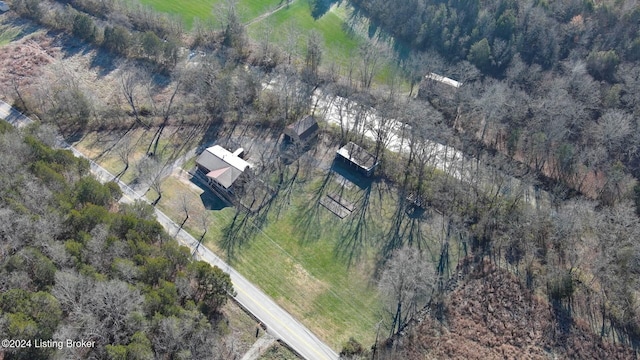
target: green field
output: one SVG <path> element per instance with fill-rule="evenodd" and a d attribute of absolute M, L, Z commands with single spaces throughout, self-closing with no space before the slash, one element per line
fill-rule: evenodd
<path fill-rule="evenodd" d="M 375 286 L 371 286 L 370 279 L 374 264 L 374 253 L 365 249 L 356 265 L 349 267 L 344 258 L 336 257 L 335 250 L 337 242 L 344 236 L 344 228 L 348 220 L 341 224 L 336 216 L 319 207 L 317 215 L 307 222 L 299 215 L 305 213 L 307 197 L 298 195 L 292 199 L 291 206 L 281 204 L 280 209 L 269 214 L 267 224 L 259 230 L 252 220 L 238 230 L 241 236 L 247 236 L 246 242 L 235 250 L 235 257 L 229 263 L 330 344 L 334 349 L 338 349 L 352 336 L 364 343 L 372 343 L 375 336 L 375 326 L 384 314 Z M 232 221 L 235 210 L 229 207 L 217 210 L 205 210 L 204 204 L 213 201 L 211 194 L 172 176 L 166 180 L 164 186 L 166 190 L 160 203 L 160 208 L 177 221 L 182 217 L 180 205 L 182 197 L 187 194 L 193 213 L 206 212 L 211 225 L 205 238 L 205 244 L 215 252 L 224 257 L 227 252 L 222 245 L 225 229 Z M 197 216 L 191 216 L 186 225 L 187 230 L 197 238 L 204 230 Z M 312 190 L 315 184 L 306 184 L 295 192 L 302 194 Z M 372 239 L 379 235 L 380 230 L 372 226 Z"/>
<path fill-rule="evenodd" d="M 342 7 L 336 7 L 316 20 L 311 15 L 308 0 L 297 0 L 288 7 L 277 12 L 260 22 L 255 23 L 249 26 L 248 31 L 252 38 L 260 39 L 261 34 L 269 33 L 271 41 L 283 45 L 293 36 L 297 41 L 298 49 L 306 49 L 306 40 L 312 29 L 321 35 L 325 43 L 324 63 L 335 61 L 342 62 L 345 66 L 349 56 L 357 53 L 359 45 L 367 41 L 349 34 L 345 30 L 346 9 Z"/>
<path fill-rule="evenodd" d="M 194 19 L 198 18 L 203 21 L 207 22 L 211 21 L 214 24 L 219 24 L 220 20 L 218 19 L 217 10 L 225 2 L 221 0 L 192 0 L 186 1 L 164 0 L 140 0 L 142 4 L 149 5 L 156 10 L 165 13 L 179 15 L 184 21 L 188 28 L 192 27 Z M 275 8 L 280 4 L 281 0 L 239 0 L 237 3 L 237 10 L 241 21 L 247 22 Z"/>
<path fill-rule="evenodd" d="M 236 213 L 234 208 L 221 206 L 210 192 L 195 184 L 185 176 L 173 176 L 165 180 L 163 197 L 158 206 L 179 224 L 185 216 L 181 204 L 186 200 L 192 212 L 184 228 L 197 238 L 203 234 L 202 213 L 208 218 L 208 229 L 204 244 L 223 258 L 227 258 L 229 233 L 235 240 L 234 255 L 229 263 L 334 348 L 338 350 L 352 336 L 363 344 L 373 344 L 375 337 L 377 323 L 382 319 L 389 320 L 379 297 L 373 276 L 379 249 L 383 246 L 398 201 L 393 190 L 383 183 L 373 182 L 369 190 L 356 186 L 342 187 L 340 177 L 318 171 L 294 184 L 289 200 L 279 198 L 263 218 L 256 216 L 250 218 L 241 226 L 229 227 Z M 343 220 L 318 204 L 318 199 L 341 191 L 344 197 L 356 205 L 356 210 Z M 423 221 L 428 240 L 423 247 L 435 262 L 439 252 L 439 241 L 431 230 L 442 226 L 429 221 Z M 369 202 L 363 234 L 354 233 L 366 197 Z M 353 258 L 349 267 L 349 257 L 353 250 Z M 236 221 L 242 223 L 243 214 Z M 152 200 L 156 196 L 152 194 L 147 196 Z"/>
<path fill-rule="evenodd" d="M 184 227 L 195 237 L 199 239 L 207 225 L 205 245 L 225 259 L 232 248 L 234 255 L 229 263 L 269 295 L 335 349 L 339 350 L 351 336 L 363 344 L 372 344 L 375 338 L 377 323 L 387 316 L 377 290 L 373 276 L 379 252 L 386 240 L 397 203 L 395 191 L 384 182 L 374 182 L 367 188 L 351 184 L 331 171 L 303 170 L 292 186 L 289 198 L 280 193 L 264 216 L 252 216 L 243 225 L 229 228 L 236 213 L 234 208 L 225 206 L 207 190 L 192 181 L 185 172 L 178 172 L 165 179 L 162 186 L 163 195 L 158 207 L 179 224 L 185 219 L 183 204 L 188 204 L 189 218 Z M 118 134 L 100 135 L 89 133 L 76 146 L 83 152 L 114 173 L 121 171 L 123 165 L 112 149 L 114 142 L 123 137 Z M 355 205 L 356 210 L 344 219 L 340 219 L 319 204 L 318 200 L 336 192 Z M 139 129 L 129 133 L 130 139 L 140 139 L 131 156 L 131 168 L 122 179 L 129 182 L 134 178 L 136 162 L 143 156 L 152 132 Z M 430 235 L 435 224 L 423 222 L 428 240 L 425 248 L 435 260 L 439 252 L 438 240 Z M 163 157 L 162 149 L 169 153 L 181 151 L 173 146 L 182 138 L 168 131 L 159 148 L 158 156 Z M 153 190 L 145 195 L 151 202 L 158 196 Z M 193 167 L 193 158 L 185 162 L 185 167 Z M 364 219 L 362 231 L 357 230 L 360 219 Z M 237 220 L 242 220 L 245 215 L 240 214 Z"/>
<path fill-rule="evenodd" d="M 333 64 L 339 65 L 342 75 L 347 73 L 350 66 L 354 69 L 354 77 L 360 67 L 362 62 L 359 50 L 361 46 L 371 46 L 371 42 L 364 36 L 358 35 L 359 31 L 353 31 L 347 22 L 351 11 L 346 2 L 332 8 L 318 19 L 314 19 L 311 15 L 309 0 L 292 0 L 291 4 L 260 20 L 252 23 L 246 28 L 250 37 L 258 42 L 268 41 L 275 44 L 288 51 L 292 51 L 301 58 L 306 50 L 307 39 L 312 30 L 321 35 L 325 45 L 321 66 L 326 69 Z M 172 14 L 178 14 L 190 29 L 195 17 L 207 22 L 212 22 L 216 27 L 219 23 L 213 11 L 223 0 L 197 0 L 186 2 L 180 2 L 169 0 L 140 0 L 145 4 L 152 6 L 156 10 Z M 283 0 L 238 0 L 238 10 L 241 20 L 247 23 L 276 8 Z M 382 57 L 380 61 L 379 69 L 373 83 L 380 84 L 386 84 L 396 68 L 392 59 Z M 408 91 L 408 85 L 403 81 L 403 90 Z M 293 49 L 289 49 L 291 42 L 295 45 Z"/>
<path fill-rule="evenodd" d="M 367 47 L 372 46 L 372 42 L 364 36 L 358 34 L 358 31 L 353 31 L 347 22 L 351 11 L 346 2 L 332 8 L 320 18 L 314 19 L 311 14 L 308 0 L 297 0 L 288 7 L 273 14 L 262 21 L 251 24 L 248 28 L 248 32 L 252 38 L 260 40 L 268 33 L 271 41 L 286 49 L 292 33 L 295 34 L 297 54 L 301 55 L 305 52 L 307 38 L 312 31 L 317 32 L 323 38 L 325 46 L 321 65 L 325 70 L 332 64 L 338 65 L 341 69 L 341 75 L 345 75 L 351 65 L 355 77 L 362 66 L 362 58 L 360 54 L 360 47 Z M 396 67 L 392 59 L 383 55 L 379 60 L 377 74 L 374 79 L 375 84 L 386 84 L 390 76 Z M 408 92 L 408 84 L 403 84 L 406 91 Z"/>

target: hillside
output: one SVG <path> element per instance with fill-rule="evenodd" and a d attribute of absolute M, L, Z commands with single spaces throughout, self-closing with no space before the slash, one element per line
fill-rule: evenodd
<path fill-rule="evenodd" d="M 397 351 L 391 343 L 381 351 L 381 359 L 524 359 L 574 358 L 583 359 L 635 359 L 634 352 L 627 347 L 604 341 L 592 331 L 584 320 L 571 318 L 562 306 L 553 306 L 547 301 L 532 293 L 514 276 L 508 272 L 497 268 L 488 262 L 467 270 L 458 284 L 445 298 L 438 320 L 434 314 L 427 314 L 420 323 L 414 323 L 397 338 Z M 438 312 L 434 306 L 433 313 Z"/>

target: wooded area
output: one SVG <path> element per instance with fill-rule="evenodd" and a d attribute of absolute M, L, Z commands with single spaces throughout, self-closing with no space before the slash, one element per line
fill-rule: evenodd
<path fill-rule="evenodd" d="M 171 358 L 176 357 L 228 359 L 234 351 L 224 343 L 225 325 L 219 311 L 233 291 L 229 275 L 205 262 L 192 260 L 188 249 L 177 245 L 156 221 L 151 207 L 141 202 L 129 205 L 116 202 L 122 194 L 116 183 L 101 184 L 88 174 L 88 161 L 74 157 L 69 150 L 53 150 L 42 141 L 50 138 L 51 129 L 46 126 L 29 128 L 26 132 L 16 130 L 4 121 L 0 121 L 0 143 L 2 176 L 1 189 L 0 233 L 3 239 L 0 250 L 0 330 L 2 338 L 30 340 L 30 348 L 3 349 L 5 359 L 90 358 L 131 359 Z M 64 345 L 67 340 L 93 342 L 91 347 L 37 347 L 34 341 L 61 341 Z"/>

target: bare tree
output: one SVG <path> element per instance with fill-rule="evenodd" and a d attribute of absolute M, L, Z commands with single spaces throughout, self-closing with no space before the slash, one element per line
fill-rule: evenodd
<path fill-rule="evenodd" d="M 319 68 L 322 56 L 322 47 L 323 40 L 320 34 L 313 30 L 308 37 L 307 45 L 307 49 L 305 63 L 306 61 L 306 66 L 305 70 L 308 77 L 311 82 L 316 83 L 318 76 L 318 68 Z"/>
<path fill-rule="evenodd" d="M 179 228 L 176 233 L 176 238 L 180 231 L 188 220 L 190 216 L 189 213 L 189 206 L 188 197 L 186 193 L 183 193 L 180 198 L 180 207 L 185 216 L 179 227 Z"/>
<path fill-rule="evenodd" d="M 156 154 L 157 152 L 159 142 L 163 132 L 169 122 L 170 118 L 174 112 L 174 101 L 181 87 L 182 75 L 181 71 L 178 70 L 173 72 L 173 89 L 169 98 L 163 105 L 161 109 L 157 109 L 157 106 L 153 100 L 152 91 L 151 87 L 148 88 L 149 96 L 152 100 L 151 103 L 154 108 L 154 113 L 162 113 L 162 122 L 153 137 L 147 149 L 147 154 Z"/>
<path fill-rule="evenodd" d="M 385 267 L 379 282 L 379 289 L 386 301 L 389 310 L 393 317 L 391 327 L 391 334 L 398 332 L 427 304 L 431 296 L 436 278 L 435 272 L 429 261 L 425 260 L 417 249 L 404 247 L 396 251 Z"/>
<path fill-rule="evenodd" d="M 629 138 L 632 132 L 632 116 L 620 110 L 609 110 L 602 115 L 595 126 L 591 127 L 590 135 L 597 145 L 601 145 L 605 147 L 609 153 L 609 156 L 619 159 L 622 157 L 626 142 L 625 140 Z"/>
<path fill-rule="evenodd" d="M 129 136 L 125 136 L 121 141 L 116 149 L 116 153 L 119 159 L 123 162 L 125 166 L 116 176 L 117 179 L 124 175 L 129 168 L 130 164 L 130 157 L 132 153 L 135 148 L 134 144 Z"/>
<path fill-rule="evenodd" d="M 138 98 L 140 89 L 144 83 L 148 81 L 149 74 L 141 68 L 134 65 L 129 64 L 123 66 L 120 78 L 120 84 L 125 98 L 131 109 L 136 121 L 147 129 L 150 127 L 140 119 L 140 107 Z"/>
<path fill-rule="evenodd" d="M 368 45 L 362 45 L 360 48 L 360 56 L 362 60 L 362 65 L 360 69 L 360 76 L 361 86 L 366 89 L 370 88 L 373 80 L 379 69 L 381 57 L 381 52 L 380 50 Z"/>
<path fill-rule="evenodd" d="M 197 244 L 193 252 L 194 257 L 195 256 L 207 233 L 210 225 L 211 225 L 211 220 L 207 212 L 203 211 L 199 216 L 199 221 L 201 226 L 203 230 L 203 232 L 199 239 Z"/>
<path fill-rule="evenodd" d="M 157 198 L 152 203 L 153 206 L 157 205 L 162 196 L 162 180 L 165 174 L 166 164 L 163 164 L 161 160 L 157 158 L 148 157 L 142 160 L 138 168 L 138 179 L 145 183 L 150 187 L 145 191 L 154 190 L 157 194 Z"/>

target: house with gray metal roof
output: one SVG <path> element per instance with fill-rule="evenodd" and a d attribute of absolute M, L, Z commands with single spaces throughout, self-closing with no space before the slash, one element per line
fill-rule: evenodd
<path fill-rule="evenodd" d="M 247 171 L 254 166 L 240 157 L 244 150 L 241 148 L 232 153 L 218 145 L 206 149 L 197 159 L 196 163 L 198 170 L 206 179 L 209 185 L 221 191 L 223 195 L 233 194 L 233 189 L 234 185 Z"/>

